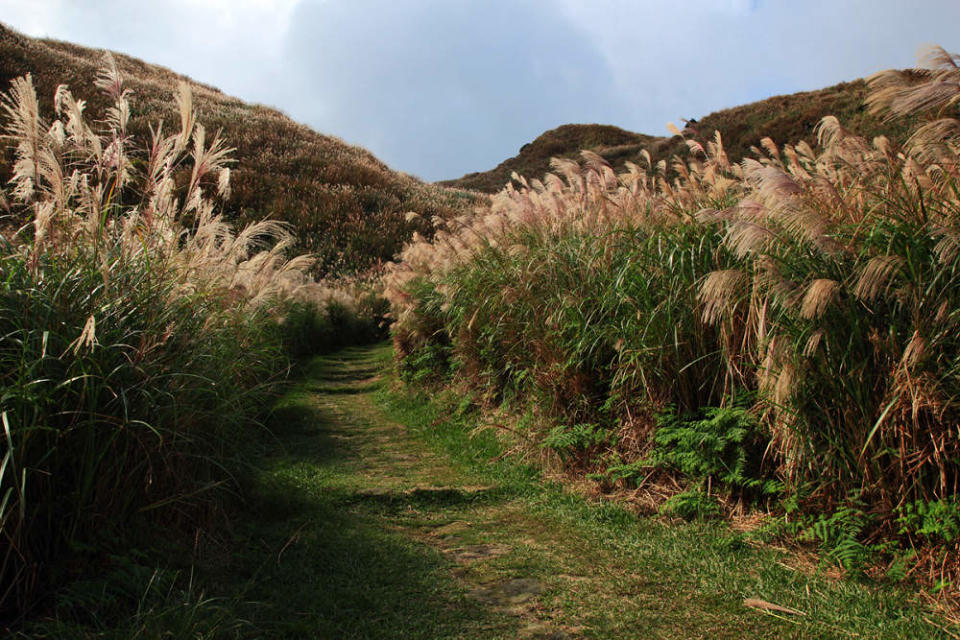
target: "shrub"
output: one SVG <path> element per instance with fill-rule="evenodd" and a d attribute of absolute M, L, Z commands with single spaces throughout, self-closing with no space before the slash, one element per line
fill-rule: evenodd
<path fill-rule="evenodd" d="M 745 409 L 738 407 L 709 407 L 704 409 L 702 419 L 683 419 L 671 411 L 658 415 L 658 427 L 654 435 L 655 446 L 650 456 L 650 464 L 675 469 L 689 478 L 705 481 L 709 488 L 715 481 L 734 491 L 767 497 L 779 492 L 783 487 L 762 470 L 762 461 L 768 442 L 759 428 L 757 419 Z"/>

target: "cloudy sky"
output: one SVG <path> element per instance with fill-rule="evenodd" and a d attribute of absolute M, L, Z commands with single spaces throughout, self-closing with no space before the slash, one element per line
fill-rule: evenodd
<path fill-rule="evenodd" d="M 608 123 L 642 133 L 665 134 L 665 124 L 778 94 L 823 87 L 887 68 L 912 66 L 918 46 L 933 42 L 953 51 L 960 49 L 960 0 L 145 0 L 0 0 L 0 21 L 24 33 L 120 51 L 162 65 L 249 101 L 271 105 L 320 131 L 366 147 L 394 168 L 431 181 L 489 169 L 544 131 L 565 123 Z"/>

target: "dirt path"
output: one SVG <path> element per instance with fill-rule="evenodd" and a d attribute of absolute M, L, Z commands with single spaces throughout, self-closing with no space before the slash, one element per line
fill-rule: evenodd
<path fill-rule="evenodd" d="M 491 462 L 496 446 L 490 437 L 470 438 L 465 424 L 443 419 L 430 404 L 388 393 L 388 347 L 349 349 L 312 363 L 302 383 L 280 404 L 272 425 L 277 435 L 252 483 L 253 506 L 237 530 L 235 552 L 211 565 L 217 592 L 232 593 L 236 614 L 246 621 L 242 637 L 295 638 L 540 638 L 675 638 L 936 637 L 937 629 L 921 619 L 921 609 L 904 594 L 833 581 L 795 569 L 771 552 L 756 550 L 717 524 L 671 524 L 637 519 L 616 505 L 592 504 L 539 480 L 533 471 L 508 462 Z M 800 610 L 804 615 L 764 612 L 744 606 L 744 598 L 758 598 Z"/>

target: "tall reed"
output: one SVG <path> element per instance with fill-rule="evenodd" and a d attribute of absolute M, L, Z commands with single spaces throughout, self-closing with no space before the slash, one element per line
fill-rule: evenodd
<path fill-rule="evenodd" d="M 163 527 L 193 527 L 213 520 L 219 494 L 231 484 L 231 460 L 286 364 L 275 325 L 277 301 L 299 283 L 312 262 L 308 257 L 286 258 L 292 240 L 285 226 L 275 222 L 256 223 L 236 232 L 218 215 L 214 200 L 229 195 L 229 148 L 195 121 L 190 85 L 182 83 L 176 96 L 181 128 L 169 135 L 157 124 L 149 141 L 137 140 L 130 134 L 131 96 L 109 54 L 94 84 L 108 96 L 111 105 L 100 120 L 89 121 L 84 104 L 63 85 L 55 92 L 56 120 L 43 121 L 30 76 L 17 79 L 1 101 L 8 141 L 15 147 L 14 176 L 6 202 L 10 231 L 0 241 L 0 414 L 3 428 L 0 464 L 0 607 L 5 615 L 26 611 L 36 595 L 72 573 L 64 557 L 90 556 L 99 562 L 110 549 L 122 548 L 137 521 Z"/>
<path fill-rule="evenodd" d="M 682 414 L 701 414 L 710 407 L 747 403 L 771 443 L 764 464 L 805 500 L 827 507 L 844 502 L 851 492 L 889 523 L 903 506 L 957 495 L 960 405 L 958 340 L 960 256 L 958 78 L 958 58 L 936 49 L 929 70 L 910 73 L 886 72 L 871 79 L 871 107 L 894 118 L 913 117 L 921 122 L 902 147 L 881 136 L 869 142 L 851 134 L 832 116 L 820 122 L 818 149 L 804 143 L 779 146 L 767 137 L 754 151 L 755 158 L 731 165 L 719 135 L 710 142 L 687 140 L 689 155 L 653 165 L 647 155 L 618 177 L 600 157 L 584 151 L 582 164 L 555 159 L 555 173 L 532 181 L 519 176 L 475 216 L 441 224 L 432 240 L 416 238 L 388 274 L 394 337 L 401 359 L 412 364 L 424 349 L 440 349 L 459 377 L 487 388 L 536 396 L 555 424 L 596 423 L 608 434 L 584 454 L 595 466 L 616 455 L 641 461 L 651 446 L 656 414 L 667 408 Z"/>

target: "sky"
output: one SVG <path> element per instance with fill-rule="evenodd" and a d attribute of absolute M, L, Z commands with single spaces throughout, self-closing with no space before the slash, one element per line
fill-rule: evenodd
<path fill-rule="evenodd" d="M 889 68 L 914 66 L 918 47 L 936 43 L 951 51 L 960 50 L 960 0 L 135 0 L 0 0 L 0 21 L 25 34 L 115 50 L 167 67 L 248 101 L 270 105 L 321 132 L 367 148 L 393 168 L 432 181 L 490 169 L 545 131 L 565 123 L 604 123 L 643 133 L 666 136 L 666 125 L 779 94 L 820 88 Z"/>

